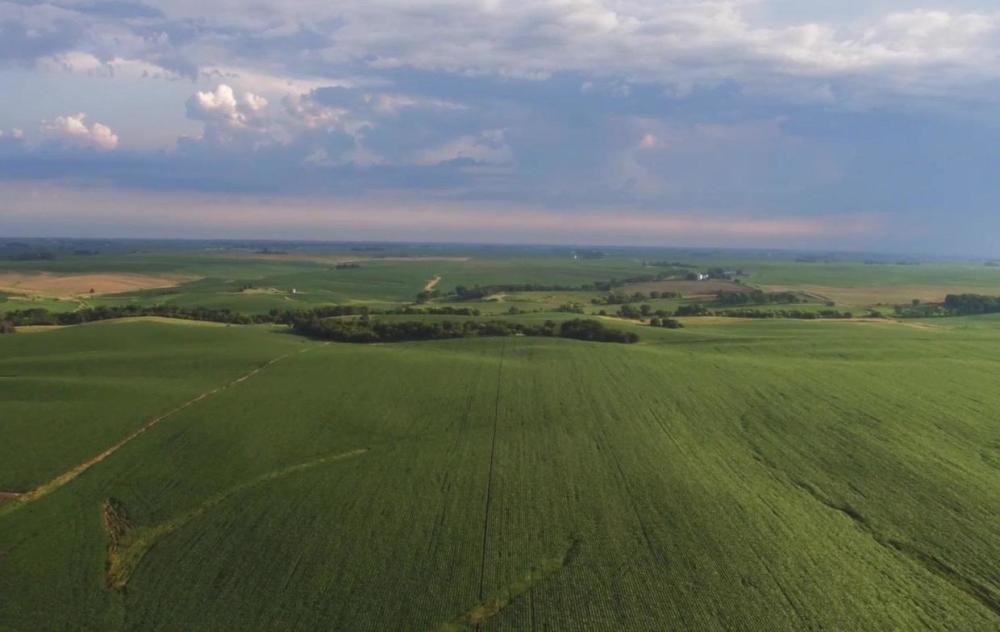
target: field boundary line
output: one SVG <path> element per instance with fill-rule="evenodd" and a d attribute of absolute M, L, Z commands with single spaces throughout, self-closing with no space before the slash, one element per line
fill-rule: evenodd
<path fill-rule="evenodd" d="M 293 351 L 272 359 L 248 372 L 220 386 L 200 394 L 178 406 L 150 420 L 105 450 L 52 479 L 0 506 L 0 516 L 10 513 L 55 491 L 69 483 L 131 442 L 164 421 L 196 404 L 247 380 L 275 364 L 292 356 Z M 311 347 L 298 351 L 301 353 L 313 349 Z"/>
<path fill-rule="evenodd" d="M 502 340 L 497 376 L 497 383 L 494 410 L 493 430 L 491 444 L 490 461 L 485 503 L 482 550 L 481 569 L 479 587 L 479 600 L 485 599 L 485 574 L 490 512 L 492 496 L 492 484 L 494 476 L 496 443 L 498 428 L 502 373 L 506 347 L 506 340 Z"/>

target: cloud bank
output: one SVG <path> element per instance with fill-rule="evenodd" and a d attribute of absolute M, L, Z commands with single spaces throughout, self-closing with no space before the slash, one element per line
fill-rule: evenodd
<path fill-rule="evenodd" d="M 831 245 L 850 247 L 874 235 L 913 234 L 910 248 L 928 245 L 906 225 L 937 226 L 934 248 L 958 251 L 977 243 L 1000 202 L 991 174 L 1000 166 L 993 147 L 1000 138 L 1000 117 L 994 108 L 1000 83 L 1000 11 L 986 1 L 792 3 L 785 0 L 588 0 L 504 1 L 411 0 L 242 2 L 49 0 L 0 0 L 0 89 L 8 96 L 0 120 L 0 187 L 58 186 L 71 191 L 102 187 L 136 196 L 265 196 L 313 206 L 365 208 L 377 218 L 414 204 L 467 209 L 534 209 L 522 221 L 547 216 L 542 232 L 573 222 L 595 241 L 612 228 L 589 219 L 611 211 L 623 227 L 633 215 L 663 236 L 693 220 L 705 231 L 675 230 L 677 238 L 733 240 L 730 228 L 749 218 L 738 239 L 793 240 L 805 234 L 785 229 L 805 225 L 829 236 Z M 859 231 L 839 231 L 836 218 L 858 218 Z M 495 226 L 465 221 L 469 239 Z M 278 208 L 272 214 L 275 226 L 287 219 Z"/>

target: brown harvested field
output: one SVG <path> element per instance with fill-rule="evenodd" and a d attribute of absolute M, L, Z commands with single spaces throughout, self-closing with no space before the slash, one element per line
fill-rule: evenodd
<path fill-rule="evenodd" d="M 723 279 L 711 279 L 703 281 L 673 280 L 665 280 L 631 284 L 621 287 L 620 291 L 629 293 L 640 292 L 647 294 L 653 291 L 662 292 L 677 292 L 686 297 L 693 296 L 712 296 L 721 291 L 728 291 L 745 292 L 751 288 Z"/>
<path fill-rule="evenodd" d="M 971 293 L 975 294 L 996 293 L 1000 288 L 993 289 L 981 287 L 914 285 L 896 285 L 861 287 L 835 287 L 815 285 L 766 285 L 762 289 L 773 292 L 790 291 L 801 292 L 815 296 L 819 300 L 830 300 L 840 305 L 855 306 L 866 306 L 880 304 L 899 304 L 908 303 L 915 299 L 928 303 L 936 303 L 943 302 L 947 294 Z"/>
<path fill-rule="evenodd" d="M 0 291 L 12 293 L 62 298 L 84 295 L 89 295 L 92 288 L 95 294 L 111 294 L 146 289 L 172 287 L 184 282 L 194 280 L 194 277 L 170 276 L 156 276 L 136 274 L 103 273 L 63 275 L 42 273 L 0 272 Z"/>

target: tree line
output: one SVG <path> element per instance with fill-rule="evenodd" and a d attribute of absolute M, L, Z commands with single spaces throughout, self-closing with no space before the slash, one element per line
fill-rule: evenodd
<path fill-rule="evenodd" d="M 125 306 L 106 306 L 86 308 L 71 312 L 52 312 L 39 308 L 11 311 L 4 314 L 4 319 L 11 322 L 16 326 L 51 325 L 73 325 L 98 321 L 132 317 L 153 316 L 234 324 L 250 324 L 275 322 L 273 314 L 250 315 L 234 312 L 228 309 L 192 308 L 165 305 L 149 306 L 129 305 Z"/>
<path fill-rule="evenodd" d="M 53 312 L 40 308 L 10 311 L 4 314 L 3 320 L 14 326 L 55 325 L 71 325 L 122 318 L 152 316 L 233 324 L 290 324 L 295 318 L 321 318 L 383 314 L 388 315 L 435 315 L 480 316 L 480 310 L 472 308 L 443 306 L 426 308 L 406 307 L 395 309 L 374 309 L 367 306 L 345 305 L 325 306 L 307 310 L 290 311 L 273 309 L 265 314 L 246 314 L 226 309 L 164 305 L 145 306 L 135 305 L 105 306 L 86 308 L 71 312 Z"/>
<path fill-rule="evenodd" d="M 895 306 L 895 312 L 898 317 L 905 318 L 923 318 L 978 315 L 1000 313 L 1000 297 L 977 294 L 967 293 L 963 294 L 948 294 L 942 304 L 929 303 L 923 303 L 915 299 L 911 304 Z"/>
<path fill-rule="evenodd" d="M 826 309 L 814 311 L 791 309 L 774 309 L 770 310 L 750 308 L 720 309 L 711 309 L 703 303 L 692 303 L 679 306 L 675 312 L 671 313 L 658 310 L 651 314 L 661 318 L 665 315 L 683 317 L 715 316 L 735 318 L 762 319 L 776 319 L 780 318 L 808 320 L 819 319 L 848 319 L 853 318 L 853 312 L 843 312 L 832 309 Z M 633 318 L 646 315 L 641 309 L 637 317 L 630 311 L 625 317 Z"/>
<path fill-rule="evenodd" d="M 430 340 L 475 337 L 502 337 L 518 335 L 568 338 L 598 342 L 625 343 L 635 343 L 640 339 L 635 333 L 609 328 L 597 320 L 576 319 L 559 323 L 550 320 L 540 324 L 527 324 L 498 320 L 476 321 L 380 321 L 367 318 L 345 319 L 327 319 L 299 316 L 291 322 L 292 331 L 310 337 L 349 343 L 373 343 Z"/>
<path fill-rule="evenodd" d="M 814 311 L 798 310 L 764 310 L 748 308 L 740 309 L 717 310 L 710 312 L 710 315 L 734 318 L 763 319 L 795 319 L 806 320 L 829 319 L 852 319 L 854 313 L 828 309 Z"/>
<path fill-rule="evenodd" d="M 945 308 L 955 315 L 967 315 L 997 313 L 1000 312 L 1000 297 L 974 294 L 950 294 L 946 296 L 944 303 Z"/>

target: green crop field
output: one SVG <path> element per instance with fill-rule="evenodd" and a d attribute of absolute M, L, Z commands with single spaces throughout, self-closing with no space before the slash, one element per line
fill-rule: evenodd
<path fill-rule="evenodd" d="M 988 320 L 931 327 L 867 323 L 741 322 L 691 319 L 686 330 L 651 332 L 635 347 L 525 338 L 439 341 L 375 346 L 313 343 L 264 327 L 188 327 L 160 322 L 103 323 L 2 338 L 5 449 L 0 488 L 26 491 L 81 462 L 144 422 L 214 388 L 230 385 L 168 417 L 68 482 L 35 499 L 9 501 L 0 513 L 0 629 L 473 629 L 683 629 L 992 630 L 998 626 L 1000 531 L 1000 396 L 992 386 L 1000 326 Z M 122 528 L 113 546 L 106 516 Z M 233 381 L 277 358 L 283 358 L 238 383 Z"/>
<path fill-rule="evenodd" d="M 683 329 L 651 328 L 648 319 L 619 319 L 592 283 L 656 273 L 648 253 L 616 253 L 600 259 L 574 259 L 569 251 L 402 249 L 348 268 L 334 262 L 358 257 L 350 250 L 263 255 L 166 249 L 85 257 L 85 265 L 61 259 L 0 269 L 0 273 L 176 275 L 194 279 L 172 287 L 82 297 L 89 307 L 167 304 L 254 314 L 334 305 L 446 310 L 442 313 L 374 312 L 376 322 L 436 324 L 495 319 L 530 327 L 579 317 L 560 308 L 572 302 L 604 324 L 640 335 L 638 344 L 616 344 L 524 335 L 368 344 L 337 343 L 296 335 L 279 322 L 237 325 L 159 317 L 118 318 L 68 326 L 23 326 L 0 343 L 0 630 L 913 630 L 988 631 L 1000 629 L 1000 365 L 1000 320 L 994 315 L 939 318 L 737 319 L 709 315 L 682 319 Z M 943 288 L 988 287 L 995 270 L 956 264 L 897 266 L 691 257 L 691 266 L 741 268 L 748 287 L 892 287 L 897 280 Z M 662 311 L 715 299 L 694 294 L 643 301 Z M 761 311 L 821 312 L 827 302 L 752 305 Z M 454 295 L 459 286 L 516 288 L 472 301 Z M 37 300 L 6 291 L 0 314 Z M 414 306 L 416 295 L 436 276 L 438 295 Z M 64 297 L 65 312 L 83 309 Z"/>

